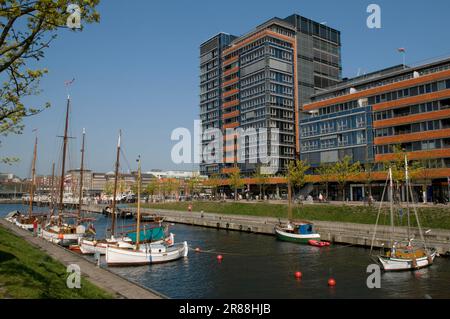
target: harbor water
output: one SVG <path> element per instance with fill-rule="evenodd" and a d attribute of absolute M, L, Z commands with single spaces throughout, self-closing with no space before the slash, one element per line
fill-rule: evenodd
<path fill-rule="evenodd" d="M 335 245 L 325 248 L 320 248 L 278 241 L 272 236 L 212 229 L 185 225 L 171 225 L 169 230 L 175 234 L 175 241 L 188 241 L 191 249 L 187 258 L 170 263 L 136 267 L 111 268 L 111 270 L 130 280 L 155 290 L 171 298 L 253 298 L 258 299 L 283 298 L 450 298 L 450 258 L 438 258 L 432 267 L 414 272 L 381 273 L 381 289 L 369 289 L 367 285 L 367 266 L 374 263 L 369 257 L 369 249 L 355 247 Z M 109 220 L 103 215 L 91 214 L 96 220 L 95 225 L 99 239 L 103 236 Z M 27 210 L 24 205 L 0 205 L 0 218 L 13 210 Z M 329 278 L 334 278 L 338 284 L 331 289 L 327 283 Z M 303 275 L 302 280 L 297 280 L 294 275 L 299 270 Z M 118 227 L 134 221 L 118 221 Z M 221 263 L 216 259 L 219 254 L 223 256 Z M 201 252 L 196 252 L 194 248 L 200 248 Z M 39 208 L 35 210 L 46 210 Z"/>

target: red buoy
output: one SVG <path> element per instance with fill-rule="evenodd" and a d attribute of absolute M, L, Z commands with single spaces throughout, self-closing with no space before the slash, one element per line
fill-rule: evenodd
<path fill-rule="evenodd" d="M 302 277 L 302 273 L 300 271 L 296 271 L 298 272 L 295 272 L 295 278 L 297 279 L 301 279 Z"/>
<path fill-rule="evenodd" d="M 223 256 L 222 255 L 218 255 L 217 258 L 218 261 L 222 261 L 223 260 Z"/>
<path fill-rule="evenodd" d="M 328 280 L 328 286 L 332 287 L 336 286 L 336 282 L 335 279 L 331 278 Z"/>

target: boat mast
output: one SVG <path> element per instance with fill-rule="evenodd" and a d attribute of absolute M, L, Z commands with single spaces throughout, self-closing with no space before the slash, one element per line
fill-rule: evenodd
<path fill-rule="evenodd" d="M 36 135 L 34 146 L 33 158 L 32 167 L 32 174 L 31 187 L 30 194 L 29 213 L 29 218 L 33 217 L 32 216 L 33 205 L 34 197 L 35 176 L 36 168 L 37 148 L 38 139 Z"/>
<path fill-rule="evenodd" d="M 138 158 L 138 167 L 137 186 L 137 215 L 136 244 L 136 250 L 140 249 L 139 248 L 140 242 L 140 229 L 141 211 L 140 213 L 141 205 L 140 197 L 141 189 L 141 164 L 140 155 Z"/>
<path fill-rule="evenodd" d="M 85 129 L 83 129 L 82 142 L 81 155 L 80 174 L 80 181 L 79 194 L 79 198 L 78 217 L 77 215 L 78 220 L 78 224 L 80 224 L 81 220 L 82 201 L 83 197 L 83 183 L 84 167 L 84 163 L 85 143 Z"/>
<path fill-rule="evenodd" d="M 62 167 L 61 172 L 60 188 L 59 201 L 58 223 L 59 227 L 60 226 L 62 225 L 62 216 L 64 208 L 63 197 L 64 188 L 65 170 L 66 153 L 68 140 L 68 129 L 69 119 L 70 99 L 70 95 L 68 95 L 66 110 L 65 129 L 64 131 L 63 142 Z"/>
<path fill-rule="evenodd" d="M 390 199 L 390 211 L 391 231 L 390 238 L 391 244 L 391 248 L 393 245 L 393 235 L 395 231 L 394 224 L 394 212 L 393 201 L 394 203 L 393 192 L 394 188 L 392 171 L 392 167 L 390 167 L 389 170 L 390 188 L 389 187 L 390 193 L 389 191 Z"/>
<path fill-rule="evenodd" d="M 407 215 L 407 220 L 408 224 L 407 227 L 407 237 L 408 243 L 411 239 L 410 234 L 410 226 L 411 228 L 410 219 L 410 209 L 409 200 L 410 202 L 409 191 L 410 186 L 409 171 L 407 155 L 405 155 L 405 171 L 406 191 L 406 195 Z M 411 196 L 411 200 L 413 199 Z"/>
<path fill-rule="evenodd" d="M 121 139 L 121 131 L 120 129 L 119 133 L 116 158 L 115 171 L 114 189 L 113 194 L 112 209 L 111 207 L 112 220 L 111 233 L 113 237 L 115 234 L 115 229 L 116 217 L 115 213 L 116 207 L 116 201 L 118 182 L 118 178 L 120 162 L 119 163 L 120 159 Z"/>
<path fill-rule="evenodd" d="M 50 217 L 54 216 L 53 215 L 54 209 L 54 194 L 55 196 L 54 187 L 55 169 L 55 164 L 53 161 L 52 166 L 52 174 L 51 178 L 50 195 Z"/>

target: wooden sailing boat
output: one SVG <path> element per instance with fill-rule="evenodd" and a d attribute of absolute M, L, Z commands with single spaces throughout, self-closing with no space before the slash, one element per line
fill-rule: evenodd
<path fill-rule="evenodd" d="M 117 202 L 117 197 L 119 174 L 120 161 L 121 143 L 121 132 L 119 132 L 115 168 L 115 177 L 113 194 L 112 209 L 110 214 L 112 221 L 109 237 L 102 240 L 97 240 L 94 235 L 92 238 L 81 238 L 79 241 L 80 251 L 84 254 L 94 254 L 98 253 L 102 255 L 106 254 L 106 249 L 108 246 L 117 247 L 133 248 L 132 242 L 136 240 L 137 234 L 133 232 L 130 233 L 125 236 L 120 236 L 116 237 L 116 222 L 118 217 Z M 160 223 L 158 223 L 158 227 L 154 227 L 147 230 L 141 231 L 139 235 L 144 237 L 146 242 L 162 242 L 166 236 L 166 228 Z"/>
<path fill-rule="evenodd" d="M 23 214 L 19 214 L 14 218 L 10 220 L 15 223 L 19 227 L 28 230 L 33 231 L 34 227 L 34 223 L 40 223 L 40 218 L 42 218 L 45 216 L 33 214 L 33 207 L 34 197 L 36 186 L 36 172 L 37 150 L 38 140 L 37 135 L 35 139 L 34 148 L 32 166 L 32 174 L 30 190 L 30 195 L 29 204 L 28 215 Z"/>
<path fill-rule="evenodd" d="M 115 175 L 113 196 L 112 205 L 111 217 L 112 221 L 110 232 L 110 236 L 103 240 L 98 240 L 94 238 L 80 238 L 79 242 L 80 250 L 83 254 L 106 254 L 106 248 L 109 245 L 120 246 L 118 245 L 127 246 L 131 246 L 131 239 L 125 237 L 119 238 L 115 238 L 116 226 L 116 206 L 117 192 L 119 171 L 120 163 L 121 141 L 121 131 L 119 131 L 119 135 L 118 139 L 117 148 L 115 168 Z"/>
<path fill-rule="evenodd" d="M 62 162 L 59 199 L 58 219 L 56 225 L 51 221 L 42 231 L 42 237 L 50 241 L 64 246 L 68 246 L 72 244 L 77 243 L 79 239 L 85 235 L 86 229 L 83 225 L 78 224 L 80 217 L 77 218 L 77 223 L 75 224 L 64 223 L 63 217 L 64 209 L 64 188 L 66 156 L 67 151 L 68 137 L 69 114 L 70 106 L 70 96 L 68 96 L 66 109 L 65 126 L 63 140 Z"/>
<path fill-rule="evenodd" d="M 407 231 L 407 237 L 405 241 L 398 241 L 394 238 L 395 234 L 394 215 L 394 188 L 392 168 L 389 168 L 388 177 L 383 195 L 383 199 L 389 183 L 390 221 L 391 225 L 390 230 L 390 237 L 388 249 L 383 249 L 378 257 L 378 261 L 385 271 L 411 271 L 431 266 L 437 254 L 436 250 L 428 247 L 427 246 L 423 233 L 416 206 L 414 204 L 414 197 L 410 180 L 409 174 L 407 157 L 405 158 L 406 201 L 408 222 Z M 415 217 L 416 217 L 421 244 L 418 245 L 411 234 L 411 220 L 410 215 L 411 209 L 410 204 L 412 204 Z M 382 208 L 382 203 L 381 201 L 373 237 L 371 251 L 372 252 L 376 237 L 377 229 Z"/>
<path fill-rule="evenodd" d="M 315 232 L 313 223 L 305 221 L 292 222 L 292 194 L 291 181 L 288 175 L 288 221 L 286 225 L 279 224 L 275 228 L 275 232 L 278 240 L 293 242 L 303 244 L 307 244 L 311 241 L 320 242 L 321 238 L 320 234 Z"/>
<path fill-rule="evenodd" d="M 109 266 L 120 266 L 143 265 L 157 263 L 162 263 L 176 260 L 188 256 L 188 245 L 186 241 L 182 243 L 173 244 L 173 235 L 171 243 L 162 242 L 160 243 L 147 243 L 141 244 L 140 239 L 140 225 L 141 209 L 140 211 L 141 201 L 140 195 L 141 191 L 141 163 L 139 157 L 138 161 L 137 196 L 137 214 L 136 237 L 136 241 L 134 247 L 116 247 L 108 246 L 106 249 L 106 261 Z"/>

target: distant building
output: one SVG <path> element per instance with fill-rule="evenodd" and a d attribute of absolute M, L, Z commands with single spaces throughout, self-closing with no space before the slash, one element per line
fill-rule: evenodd
<path fill-rule="evenodd" d="M 313 96 L 312 101 L 303 106 L 304 115 L 300 122 L 301 132 L 301 158 L 314 167 L 329 163 L 334 163 L 346 156 L 363 164 L 373 163 L 375 170 L 385 171 L 384 163 L 395 160 L 395 151 L 397 147 L 406 152 L 410 161 L 419 161 L 425 169 L 420 179 L 426 186 L 426 193 L 422 195 L 421 186 L 417 184 L 417 192 L 422 199 L 433 200 L 447 198 L 448 192 L 448 178 L 450 178 L 450 57 L 414 67 L 401 65 L 344 81 L 338 85 Z M 365 196 L 365 185 L 351 186 L 351 199 L 359 200 Z"/>

